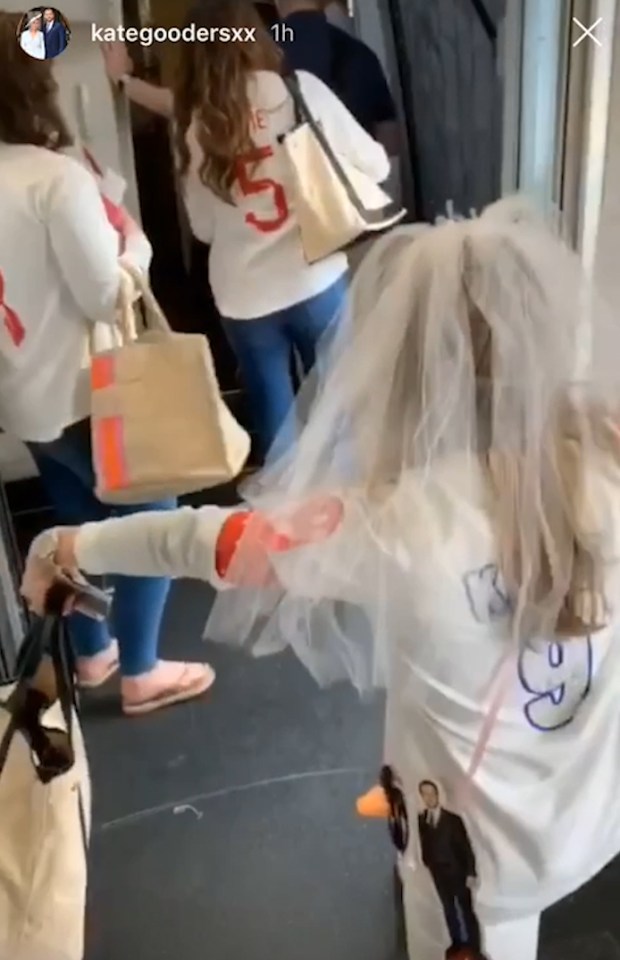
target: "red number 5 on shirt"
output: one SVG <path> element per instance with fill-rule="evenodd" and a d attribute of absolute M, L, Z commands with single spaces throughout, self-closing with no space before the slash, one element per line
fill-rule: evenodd
<path fill-rule="evenodd" d="M 245 221 L 259 231 L 265 233 L 269 233 L 280 229 L 290 216 L 284 186 L 271 178 L 256 176 L 258 164 L 273 156 L 273 149 L 269 146 L 259 147 L 237 160 L 237 181 L 242 194 L 247 197 L 270 193 L 272 197 L 274 211 L 271 217 L 262 218 L 251 212 L 245 215 Z"/>

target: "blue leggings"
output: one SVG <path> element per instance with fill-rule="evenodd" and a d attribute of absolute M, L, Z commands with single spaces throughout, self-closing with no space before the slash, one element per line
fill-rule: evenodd
<path fill-rule="evenodd" d="M 347 279 L 345 275 L 323 292 L 309 299 L 272 314 L 248 320 L 224 319 L 224 328 L 238 362 L 251 407 L 255 431 L 263 458 L 269 452 L 276 456 L 284 453 L 294 444 L 296 437 L 296 425 L 291 414 L 295 400 L 295 385 L 293 375 L 293 358 L 296 353 L 306 376 L 315 364 L 319 342 L 340 315 L 346 299 Z"/>
<path fill-rule="evenodd" d="M 142 578 L 110 577 L 110 585 L 114 590 L 114 600 L 111 620 L 112 634 L 107 623 L 101 623 L 80 614 L 71 616 L 70 630 L 78 656 L 91 656 L 108 648 L 112 635 L 118 639 L 122 675 L 128 677 L 138 676 L 156 665 L 161 622 L 171 582 L 163 578 Z M 120 515 L 152 510 L 168 510 L 176 508 L 175 500 L 137 506 L 111 508 L 101 503 L 94 494 L 95 479 L 92 466 L 90 424 L 87 420 L 69 427 L 58 440 L 49 443 L 28 445 L 39 470 L 44 488 L 57 516 L 57 522 L 64 526 L 75 526 Z"/>

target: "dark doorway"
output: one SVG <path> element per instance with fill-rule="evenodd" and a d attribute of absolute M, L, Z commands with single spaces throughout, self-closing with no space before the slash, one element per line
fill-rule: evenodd
<path fill-rule="evenodd" d="M 456 212 L 467 216 L 472 208 L 478 211 L 500 196 L 502 153 L 502 89 L 498 64 L 498 32 L 504 13 L 506 0 L 385 0 L 391 17 L 408 124 L 416 190 L 417 218 L 431 221 L 446 212 L 446 202 L 452 201 Z"/>
<path fill-rule="evenodd" d="M 189 263 L 183 257 L 183 236 L 179 216 L 179 206 L 169 122 L 164 118 L 132 105 L 132 133 L 140 208 L 143 227 L 152 244 L 154 253 L 151 274 L 153 289 L 166 314 L 171 325 L 177 332 L 206 334 L 209 340 L 221 388 L 227 396 L 231 393 L 233 406 L 239 392 L 236 364 L 223 332 L 219 316 L 210 290 L 208 278 L 208 247 L 192 239 Z M 161 83 L 161 67 L 151 49 L 145 57 L 145 48 L 138 45 L 130 50 L 138 75 L 155 84 Z M 141 26 L 140 13 L 136 0 L 125 0 L 125 24 Z"/>

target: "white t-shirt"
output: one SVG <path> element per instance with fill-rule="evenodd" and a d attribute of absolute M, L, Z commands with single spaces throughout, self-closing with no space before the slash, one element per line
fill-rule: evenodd
<path fill-rule="evenodd" d="M 441 806 L 463 820 L 475 856 L 475 907 L 484 925 L 507 924 L 534 916 L 587 881 L 620 852 L 620 504 L 620 484 L 602 472 L 592 473 L 590 495 L 598 513 L 597 527 L 606 535 L 607 598 L 614 610 L 609 628 L 592 636 L 559 644 L 554 637 L 544 638 L 519 653 L 512 648 L 507 600 L 497 565 L 486 491 L 480 474 L 460 467 L 437 475 L 432 485 L 419 490 L 414 482 L 403 487 L 399 514 L 402 538 L 395 537 L 390 549 L 393 567 L 385 572 L 390 591 L 388 645 L 386 758 L 404 785 L 412 839 L 401 864 L 410 931 L 422 931 L 428 941 L 411 954 L 423 960 L 436 960 L 448 946 L 440 902 L 422 860 L 418 834 L 418 816 L 424 809 L 418 792 L 421 781 L 430 780 L 439 786 Z M 137 517 L 87 526 L 77 540 L 77 555 L 86 572 L 189 576 L 218 584 L 214 569 L 214 545 L 225 514 L 214 506 L 144 519 Z M 308 549 L 317 553 L 311 596 L 338 596 L 338 570 L 350 585 L 351 542 L 360 544 L 360 521 L 354 510 L 333 539 Z M 471 786 L 465 778 L 488 717 L 496 677 L 502 665 L 508 665 L 499 715 Z M 360 596 L 346 598 L 363 606 L 373 591 L 360 558 Z M 377 542 L 368 537 L 368 557 Z"/>
<path fill-rule="evenodd" d="M 202 156 L 192 126 L 188 132 L 188 142 L 192 156 L 192 164 L 184 183 L 185 201 L 192 231 L 198 239 L 211 245 L 209 272 L 211 286 L 220 315 L 232 319 L 257 318 L 288 307 L 323 292 L 348 269 L 345 254 L 338 253 L 316 264 L 308 265 L 304 257 L 289 188 L 290 176 L 287 159 L 278 138 L 294 127 L 293 103 L 283 81 L 276 73 L 261 71 L 251 76 L 248 87 L 253 113 L 253 136 L 257 152 L 251 157 L 241 159 L 234 204 L 225 203 L 200 181 L 198 174 Z M 337 154 L 341 154 L 379 183 L 386 180 L 390 172 L 389 160 L 383 148 L 365 132 L 336 96 L 317 78 L 305 72 L 298 72 L 300 87 L 310 110 L 322 125 L 327 138 Z"/>
<path fill-rule="evenodd" d="M 388 662 L 385 760 L 401 779 L 407 803 L 412 840 L 401 864 L 410 953 L 420 960 L 434 960 L 449 944 L 444 916 L 431 873 L 422 862 L 418 817 L 424 810 L 419 789 L 421 781 L 430 780 L 439 786 L 442 806 L 462 817 L 477 864 L 473 899 L 477 916 L 487 931 L 534 917 L 587 882 L 620 852 L 620 763 L 620 486 L 593 472 L 590 494 L 599 512 L 600 529 L 606 532 L 607 597 L 614 609 L 610 626 L 598 634 L 559 643 L 555 637 L 542 638 L 520 652 L 511 638 L 509 604 L 497 563 L 494 537 L 487 511 L 487 492 L 478 472 L 447 469 L 424 494 L 413 487 L 402 495 L 408 498 L 413 533 L 394 546 L 395 565 L 392 572 L 391 643 Z M 516 943 L 514 950 L 500 937 L 500 945 L 484 952 L 492 959 L 536 956 L 534 922 L 521 933 L 534 939 L 531 953 Z M 501 706 L 472 781 L 466 775 L 480 745 L 495 695 Z"/>
<path fill-rule="evenodd" d="M 108 221 L 95 177 L 76 159 L 35 146 L 0 144 L 0 403 L 0 428 L 22 440 L 43 442 L 56 439 L 68 425 L 86 417 L 90 411 L 88 371 L 84 364 L 92 323 L 113 324 L 119 285 L 119 236 Z M 142 234 L 140 258 L 128 257 L 138 265 L 146 269 L 152 251 Z"/>

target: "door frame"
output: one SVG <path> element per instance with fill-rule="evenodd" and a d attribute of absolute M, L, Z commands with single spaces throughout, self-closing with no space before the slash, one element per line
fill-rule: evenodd
<path fill-rule="evenodd" d="M 595 266 L 600 216 L 604 193 L 611 86 L 614 63 L 614 31 L 618 26 L 617 19 L 620 15 L 618 0 L 573 0 L 574 5 L 581 10 L 585 19 L 576 14 L 583 24 L 592 24 L 601 16 L 604 25 L 605 39 L 600 47 L 590 42 L 581 43 L 577 49 L 584 47 L 581 69 L 584 75 L 583 90 L 581 103 L 583 128 L 581 145 L 574 147 L 574 157 L 567 155 L 567 162 L 579 163 L 579 182 L 577 194 L 575 222 L 576 244 L 581 254 L 586 270 L 590 273 L 594 272 Z M 616 69 L 620 69 L 620 64 L 616 64 Z"/>
<path fill-rule="evenodd" d="M 618 11 L 618 0 L 565 0 L 559 42 L 557 119 L 555 135 L 554 169 L 551 201 L 558 212 L 558 224 L 565 240 L 581 253 L 586 269 L 593 270 L 604 181 L 606 141 L 613 52 L 611 36 Z M 523 89 L 525 0 L 509 0 L 501 36 L 504 91 L 502 195 L 521 190 L 521 126 L 525 105 Z M 583 24 L 593 24 L 599 16 L 603 18 L 610 40 L 600 48 L 589 42 L 582 42 L 576 47 L 572 47 L 573 17 L 577 17 Z"/>

